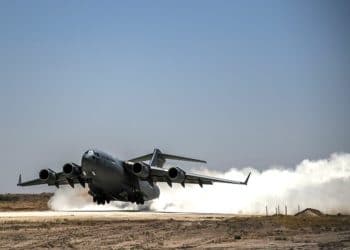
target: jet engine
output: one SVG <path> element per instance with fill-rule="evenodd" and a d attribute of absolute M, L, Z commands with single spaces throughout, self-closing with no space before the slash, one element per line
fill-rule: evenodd
<path fill-rule="evenodd" d="M 179 183 L 183 183 L 183 180 L 184 182 L 186 176 L 184 171 L 181 169 L 177 167 L 173 167 L 169 169 L 168 172 L 169 179 L 173 182 Z"/>
<path fill-rule="evenodd" d="M 150 173 L 150 168 L 149 166 L 139 162 L 138 162 L 134 164 L 133 164 L 131 169 L 133 174 L 141 178 L 145 178 L 149 177 Z"/>
<path fill-rule="evenodd" d="M 67 177 L 73 177 L 80 176 L 81 172 L 81 167 L 78 165 L 74 163 L 68 163 L 64 165 L 62 169 L 64 173 Z"/>
<path fill-rule="evenodd" d="M 44 181 L 55 181 L 56 179 L 56 174 L 53 170 L 49 169 L 44 169 L 40 170 L 39 174 L 39 178 Z"/>

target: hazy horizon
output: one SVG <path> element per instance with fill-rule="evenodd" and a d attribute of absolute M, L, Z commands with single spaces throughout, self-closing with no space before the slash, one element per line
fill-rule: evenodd
<path fill-rule="evenodd" d="M 350 49 L 350 3 L 346 1 L 231 1 L 129 2 L 93 2 L 1 1 L 0 6 L 0 110 L 1 117 L 0 144 L 1 159 L 0 192 L 30 192 L 51 190 L 46 186 L 25 189 L 16 187 L 18 176 L 21 172 L 24 179 L 36 178 L 38 170 L 49 167 L 60 172 L 63 163 L 70 162 L 80 163 L 81 154 L 89 148 L 101 149 L 121 159 L 126 159 L 152 152 L 155 146 L 165 152 L 208 160 L 207 168 L 218 171 L 248 167 L 264 170 L 272 166 L 295 167 L 305 159 L 318 160 L 327 158 L 333 153 L 350 153 Z M 198 165 L 176 162 L 177 166 L 190 168 Z"/>

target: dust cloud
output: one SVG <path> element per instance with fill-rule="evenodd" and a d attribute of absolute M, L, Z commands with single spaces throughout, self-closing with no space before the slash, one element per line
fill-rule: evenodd
<path fill-rule="evenodd" d="M 345 213 L 350 214 L 350 154 L 332 154 L 329 158 L 314 161 L 305 159 L 293 169 L 289 169 L 281 167 L 274 167 L 261 171 L 249 167 L 241 169 L 233 168 L 224 173 L 212 171 L 205 169 L 194 169 L 190 172 L 243 181 L 248 173 L 252 172 L 248 186 L 240 185 L 220 184 L 208 185 L 201 188 L 197 185 L 188 185 L 184 188 L 178 184 L 173 184 L 172 189 L 162 182 L 160 185 L 161 193 L 159 198 L 142 206 L 128 203 L 116 202 L 103 206 L 98 206 L 92 202 L 92 197 L 87 194 L 88 189 L 64 187 L 57 190 L 49 202 L 49 206 L 54 210 L 143 210 L 181 212 L 195 212 L 253 214 L 265 214 L 266 206 L 269 214 L 273 214 L 278 206 L 283 214 L 286 205 L 289 214 L 297 212 L 299 205 L 301 209 L 308 207 L 316 208 L 326 213 Z"/>

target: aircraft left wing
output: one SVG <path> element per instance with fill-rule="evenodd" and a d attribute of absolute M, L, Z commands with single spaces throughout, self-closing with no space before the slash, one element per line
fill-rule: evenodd
<path fill-rule="evenodd" d="M 18 186 L 30 186 L 35 185 L 46 184 L 40 179 L 36 179 L 24 182 L 22 182 L 22 178 L 20 173 L 19 178 L 17 185 Z"/>
<path fill-rule="evenodd" d="M 56 185 L 57 189 L 60 185 L 69 185 L 74 188 L 74 184 L 78 183 L 84 187 L 85 187 L 85 183 L 88 181 L 84 179 L 84 178 L 79 171 L 80 167 L 76 165 L 72 165 L 72 170 L 71 172 L 67 171 L 67 173 L 63 172 L 56 172 L 50 169 L 44 169 L 40 171 L 39 176 L 40 178 L 35 179 L 23 182 L 22 181 L 22 177 L 20 174 L 18 181 L 17 186 L 29 186 L 46 184 L 50 186 Z"/>

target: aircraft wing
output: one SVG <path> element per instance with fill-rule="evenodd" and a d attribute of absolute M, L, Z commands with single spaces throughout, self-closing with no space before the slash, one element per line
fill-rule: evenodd
<path fill-rule="evenodd" d="M 67 176 L 62 172 L 55 172 L 55 173 L 54 177 L 43 180 L 39 178 L 27 181 L 22 182 L 22 177 L 23 176 L 19 175 L 19 179 L 17 185 L 18 186 L 29 186 L 46 184 L 50 186 L 56 185 L 54 186 L 58 187 L 61 185 L 69 185 L 73 187 L 75 186 L 73 185 L 78 183 L 85 187 L 85 183 L 87 181 L 82 178 L 84 177 L 79 176 Z"/>
<path fill-rule="evenodd" d="M 44 182 L 40 179 L 35 179 L 28 181 L 22 182 L 22 179 L 20 174 L 19 176 L 19 180 L 17 184 L 17 186 L 29 186 L 36 185 L 45 184 L 45 182 Z"/>
<path fill-rule="evenodd" d="M 179 179 L 179 180 L 174 179 L 172 180 L 169 176 L 169 169 L 160 168 L 156 167 L 151 167 L 151 177 L 153 181 L 158 182 L 166 182 L 171 186 L 172 183 L 181 183 L 184 187 L 184 184 L 188 183 L 189 184 L 197 184 L 201 186 L 204 184 L 211 185 L 215 182 L 233 184 L 247 185 L 251 174 L 250 172 L 244 181 L 238 181 L 225 179 L 221 178 L 213 177 L 202 175 L 190 173 L 187 173 L 181 169 L 177 168 L 179 171 L 183 171 L 184 176 L 183 180 Z"/>

